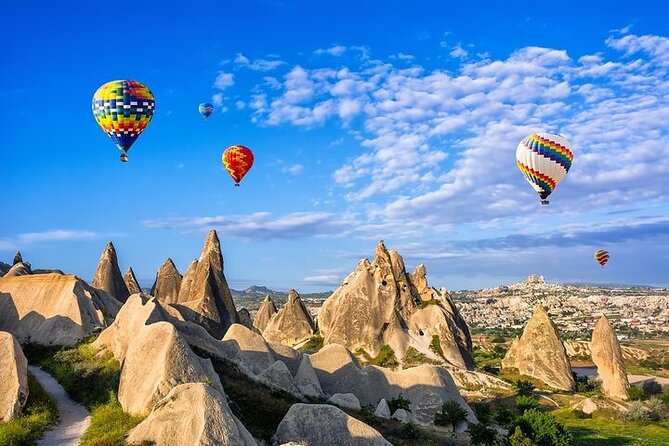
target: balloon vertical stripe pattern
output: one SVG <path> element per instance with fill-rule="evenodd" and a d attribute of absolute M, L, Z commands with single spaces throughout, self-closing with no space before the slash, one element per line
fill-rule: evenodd
<path fill-rule="evenodd" d="M 213 112 L 215 110 L 213 105 L 209 103 L 203 103 L 199 105 L 198 109 L 199 113 L 203 116 L 206 121 Z"/>
<path fill-rule="evenodd" d="M 145 130 L 152 118 L 155 110 L 155 99 L 148 87 L 138 81 L 130 80 L 114 80 L 103 85 L 95 92 L 92 102 L 92 109 L 95 119 L 102 129 L 112 140 L 120 150 L 127 152 L 139 136 Z"/>
<path fill-rule="evenodd" d="M 239 183 L 248 172 L 253 164 L 254 160 L 253 154 L 249 148 L 241 145 L 234 145 L 227 148 L 222 155 L 222 161 L 224 166 L 235 182 L 235 186 L 239 186 Z"/>
<path fill-rule="evenodd" d="M 549 133 L 536 133 L 528 136 L 519 143 L 516 150 L 516 158 L 517 166 L 525 178 L 542 199 L 542 204 L 548 204 L 547 198 L 555 189 L 568 172 L 573 162 L 573 153 L 567 140 L 563 136 Z"/>
<path fill-rule="evenodd" d="M 602 268 L 608 261 L 610 256 L 608 251 L 604 250 L 599 250 L 595 252 L 594 257 L 595 259 L 600 265 Z"/>

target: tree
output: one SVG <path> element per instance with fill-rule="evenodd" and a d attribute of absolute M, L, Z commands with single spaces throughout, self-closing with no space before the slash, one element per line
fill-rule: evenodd
<path fill-rule="evenodd" d="M 507 428 L 511 425 L 514 419 L 514 415 L 510 408 L 506 405 L 501 405 L 494 414 L 494 418 L 497 423 L 501 426 Z"/>
<path fill-rule="evenodd" d="M 515 398 L 516 405 L 520 411 L 522 413 L 530 409 L 539 409 L 539 403 L 535 397 L 528 395 L 520 395 Z"/>
<path fill-rule="evenodd" d="M 492 412 L 489 404 L 482 402 L 478 402 L 476 403 L 472 403 L 471 406 L 479 422 L 485 424 L 489 424 L 492 418 Z"/>
<path fill-rule="evenodd" d="M 513 386 L 517 391 L 518 395 L 531 395 L 533 388 L 534 390 L 534 386 L 530 381 L 524 380 L 519 380 L 515 382 L 514 382 Z"/>
<path fill-rule="evenodd" d="M 629 400 L 634 401 L 638 401 L 642 400 L 644 396 L 644 392 L 641 388 L 634 386 L 630 386 L 627 390 L 627 395 Z"/>
<path fill-rule="evenodd" d="M 496 444 L 497 436 L 495 429 L 488 425 L 483 423 L 476 424 L 470 424 L 467 430 L 471 440 L 471 444 L 477 446 L 493 446 Z"/>
<path fill-rule="evenodd" d="M 508 439 L 510 446 L 538 446 L 534 442 L 523 433 L 521 429 L 517 426 L 514 432 Z"/>
<path fill-rule="evenodd" d="M 572 439 L 571 435 L 562 424 L 557 421 L 553 415 L 541 412 L 536 409 L 530 409 L 525 412 L 516 420 L 516 424 L 521 430 L 524 435 L 538 445 L 545 446 L 571 446 Z"/>
<path fill-rule="evenodd" d="M 391 415 L 395 413 L 395 411 L 399 409 L 403 409 L 410 413 L 411 411 L 409 408 L 411 402 L 400 393 L 397 398 L 393 398 L 387 401 Z"/>
<path fill-rule="evenodd" d="M 435 414 L 435 424 L 443 426 L 451 425 L 455 433 L 458 425 L 466 421 L 468 414 L 466 410 L 455 400 L 449 400 L 442 405 L 442 409 L 440 413 Z"/>

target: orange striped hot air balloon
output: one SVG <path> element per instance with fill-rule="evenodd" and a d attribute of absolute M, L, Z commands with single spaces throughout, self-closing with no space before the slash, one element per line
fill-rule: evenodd
<path fill-rule="evenodd" d="M 609 257 L 609 252 L 605 250 L 597 250 L 594 254 L 595 259 L 600 265 L 602 268 L 608 262 L 610 255 Z"/>
<path fill-rule="evenodd" d="M 239 186 L 239 184 L 242 179 L 248 172 L 252 166 L 254 161 L 254 157 L 252 151 L 248 148 L 242 145 L 232 145 L 223 151 L 222 159 L 222 163 L 232 178 L 235 182 L 235 186 Z"/>

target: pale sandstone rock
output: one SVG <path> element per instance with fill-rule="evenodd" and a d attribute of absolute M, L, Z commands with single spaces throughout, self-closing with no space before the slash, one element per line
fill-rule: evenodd
<path fill-rule="evenodd" d="M 141 293 L 142 291 L 134 272 L 130 266 L 124 276 L 124 281 L 128 290 L 130 295 Z"/>
<path fill-rule="evenodd" d="M 328 403 L 333 404 L 340 407 L 345 408 L 356 410 L 361 410 L 360 402 L 354 394 L 350 393 L 336 393 L 327 400 Z"/>
<path fill-rule="evenodd" d="M 386 419 L 390 419 L 391 417 L 390 410 L 387 402 L 383 397 L 378 404 L 374 412 L 374 415 L 378 417 Z"/>
<path fill-rule="evenodd" d="M 168 258 L 161 266 L 157 272 L 155 280 L 151 290 L 150 294 L 155 297 L 160 301 L 166 304 L 178 303 L 179 298 L 179 294 L 182 282 L 182 277 L 173 262 L 171 258 Z"/>
<path fill-rule="evenodd" d="M 130 295 L 119 268 L 117 256 L 113 243 L 109 242 L 106 246 L 102 254 L 95 274 L 91 284 L 92 287 L 105 291 L 121 302 L 125 302 Z"/>
<path fill-rule="evenodd" d="M 292 376 L 285 364 L 281 361 L 277 360 L 269 367 L 258 375 L 257 375 L 256 379 L 260 382 L 272 388 L 283 390 L 297 398 L 302 398 L 302 394 L 296 385 Z"/>
<path fill-rule="evenodd" d="M 273 301 L 269 295 L 266 295 L 261 305 L 257 311 L 255 315 L 253 320 L 253 324 L 261 333 L 264 331 L 272 317 L 277 313 L 277 309 Z"/>
<path fill-rule="evenodd" d="M 598 321 L 593 332 L 591 344 L 592 360 L 596 364 L 599 377 L 602 381 L 602 389 L 604 394 L 612 398 L 625 400 L 627 397 L 627 391 L 629 384 L 623 361 L 620 345 L 616 336 L 611 326 L 604 315 Z"/>
<path fill-rule="evenodd" d="M 276 343 L 280 343 L 291 346 L 299 343 L 311 337 L 316 332 L 314 321 L 295 290 L 290 290 L 287 303 L 271 319 L 263 332 L 263 337 L 269 342 Z"/>
<path fill-rule="evenodd" d="M 310 404 L 303 404 L 299 403 L 292 406 L 279 425 L 274 438 L 278 443 L 295 442 L 312 446 L 377 446 L 392 446 L 379 432 L 362 422 L 348 415 L 340 409 L 332 405 Z"/>
<path fill-rule="evenodd" d="M 521 337 L 513 342 L 502 362 L 503 368 L 515 368 L 522 374 L 535 378 L 554 388 L 564 390 L 573 390 L 575 386 L 570 364 L 566 351 L 555 325 L 550 319 L 543 306 L 538 305 L 524 329 Z"/>
<path fill-rule="evenodd" d="M 27 377 L 27 361 L 17 340 L 8 332 L 0 331 L 0 421 L 8 421 L 19 416 L 27 400 L 29 392 Z"/>

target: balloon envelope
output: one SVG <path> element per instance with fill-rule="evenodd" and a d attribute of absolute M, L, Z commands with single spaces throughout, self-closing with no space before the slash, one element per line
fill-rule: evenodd
<path fill-rule="evenodd" d="M 600 265 L 602 267 L 608 262 L 610 255 L 609 257 L 609 252 L 605 250 L 599 250 L 594 253 L 594 257 L 595 259 Z"/>
<path fill-rule="evenodd" d="M 210 103 L 201 103 L 198 108 L 200 114 L 207 120 L 209 116 L 213 113 L 214 109 L 214 106 Z"/>
<path fill-rule="evenodd" d="M 222 159 L 223 164 L 226 169 L 235 182 L 235 186 L 238 186 L 243 177 L 247 174 L 254 162 L 254 157 L 252 151 L 247 147 L 240 145 L 234 145 L 229 147 L 223 152 Z"/>
<path fill-rule="evenodd" d="M 92 109 L 95 119 L 102 129 L 112 140 L 120 150 L 127 152 L 139 136 L 147 127 L 153 116 L 155 108 L 155 99 L 149 88 L 140 82 L 132 80 L 115 80 L 104 84 L 95 92 L 92 102 Z"/>
<path fill-rule="evenodd" d="M 547 198 L 554 190 L 570 169 L 573 159 L 573 153 L 570 145 L 564 136 L 548 133 L 534 133 L 523 139 L 517 146 L 516 155 L 517 166 L 528 182 L 540 196 L 543 204 L 548 204 Z"/>

